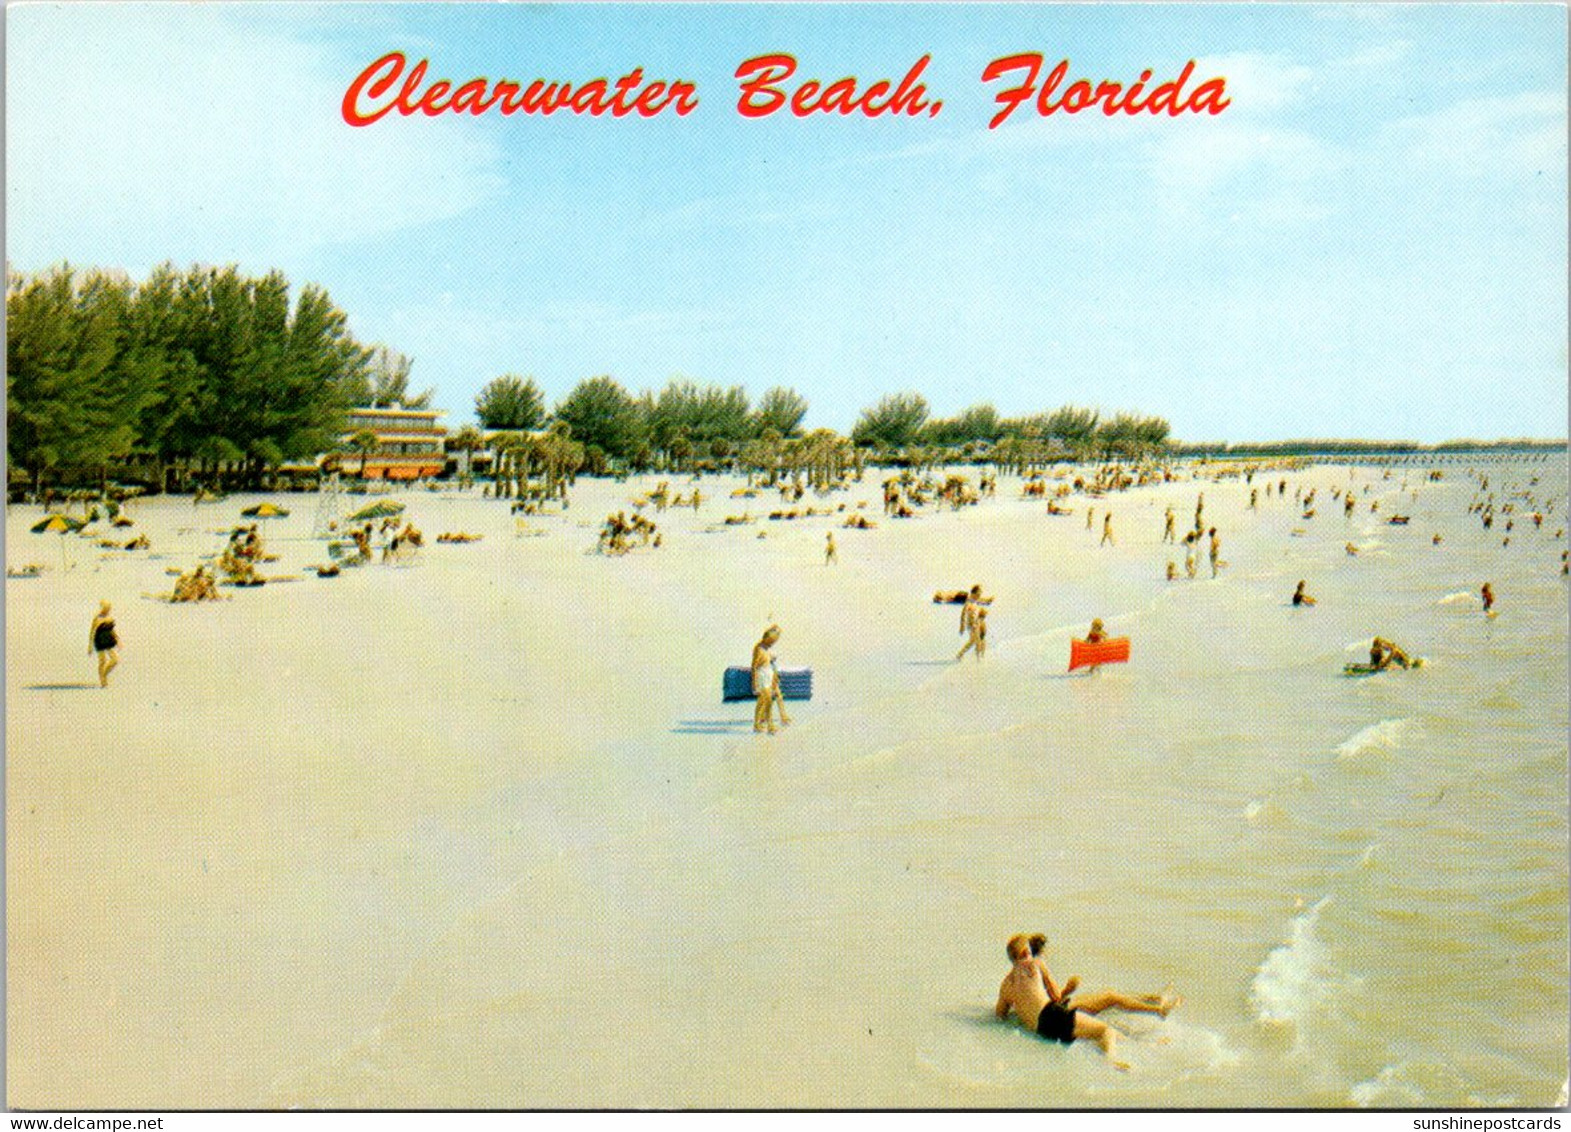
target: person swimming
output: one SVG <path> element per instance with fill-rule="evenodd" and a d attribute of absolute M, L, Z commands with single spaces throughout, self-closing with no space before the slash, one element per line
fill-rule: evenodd
<path fill-rule="evenodd" d="M 1370 665 L 1378 671 L 1382 671 L 1394 664 L 1405 669 L 1415 664 L 1403 650 L 1387 639 L 1376 636 L 1372 640 L 1370 654 Z"/>

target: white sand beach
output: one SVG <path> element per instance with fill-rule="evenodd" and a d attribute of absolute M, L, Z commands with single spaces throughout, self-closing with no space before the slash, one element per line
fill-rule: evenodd
<path fill-rule="evenodd" d="M 40 507 L 7 510 L 7 565 L 45 568 L 6 582 L 8 1101 L 13 1107 L 1352 1106 L 1550 1105 L 1563 1089 L 1567 1043 L 1567 602 L 1561 564 L 1565 462 L 1495 466 L 1495 479 L 1561 499 L 1540 530 L 1519 516 L 1510 546 L 1466 511 L 1476 486 L 1457 462 L 1434 484 L 1415 469 L 1309 467 L 1252 511 L 1243 477 L 1072 497 L 1075 516 L 1054 519 L 1008 475 L 980 505 L 891 521 L 880 514 L 878 477 L 819 499 L 731 498 L 741 480 L 705 478 L 703 508 L 653 511 L 664 545 L 613 558 L 593 553 L 600 521 L 658 482 L 580 479 L 569 510 L 518 520 L 479 492 L 401 492 L 426 545 L 412 560 L 316 577 L 315 495 L 140 499 L 128 506 L 151 551 L 110 551 L 72 534 L 32 535 Z M 1169 1020 L 1125 1017 L 1128 1075 L 1109 1071 L 1092 1047 L 1050 1045 L 991 1017 L 1008 935 L 1042 930 L 1057 975 L 1142 992 L 1173 984 L 1186 1002 Z M 215 603 L 172 605 L 147 598 L 220 547 L 243 507 L 267 499 L 293 511 L 260 527 L 280 580 Z M 814 669 L 815 692 L 777 737 L 753 735 L 750 703 L 720 703 L 720 680 L 772 621 L 781 625 L 780 663 Z M 1165 505 L 1188 527 L 1200 489 L 1228 566 L 1182 580 L 1182 551 L 1159 543 Z M 993 594 L 986 659 L 956 664 L 958 609 L 930 597 L 975 583 Z M 1130 664 L 1067 676 L 1068 645 L 1096 616 L 1133 641 Z M 1344 679 L 1376 632 L 1429 659 L 1426 670 Z M 122 647 L 108 690 L 99 689 L 86 638 L 98 601 L 111 601 Z M 1500 598 L 1495 620 L 1464 599 L 1488 579 Z M 1315 486 L 1325 502 L 1303 521 L 1290 493 Z M 1327 495 L 1350 485 L 1361 494 L 1351 519 Z M 1310 611 L 1288 604 L 1299 577 L 1320 600 Z M 444 530 L 484 535 L 466 546 L 435 542 Z M 770 510 L 848 510 L 773 522 Z M 1108 507 L 1118 543 L 1097 546 Z M 842 528 L 859 509 L 877 529 Z M 832 528 L 840 562 L 822 560 Z"/>

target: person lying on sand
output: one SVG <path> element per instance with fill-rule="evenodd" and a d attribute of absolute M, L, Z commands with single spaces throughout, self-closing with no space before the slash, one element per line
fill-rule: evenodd
<path fill-rule="evenodd" d="M 1176 1004 L 1176 1000 L 1136 998 L 1107 992 L 1078 1001 L 1066 997 L 1079 985 L 1074 978 L 1061 990 L 1055 985 L 1051 994 L 1046 969 L 1032 952 L 1032 946 L 1039 937 L 1016 935 L 1006 943 L 1006 954 L 1013 965 L 1001 984 L 994 1015 L 1004 1021 L 1012 1009 L 1026 1029 L 1045 1039 L 1068 1045 L 1079 1039 L 1095 1041 L 1111 1065 L 1120 1070 L 1129 1070 L 1129 1065 L 1117 1057 L 1115 1032 L 1104 1022 L 1094 1016 L 1097 1011 L 1125 1003 L 1113 1000 L 1118 997 L 1144 1011 L 1164 1015 Z M 1084 1003 L 1088 1003 L 1095 1009 L 1087 1009 Z"/>
<path fill-rule="evenodd" d="M 974 586 L 971 590 L 937 591 L 933 597 L 933 604 L 963 604 L 971 600 L 974 593 L 976 602 L 985 605 L 991 604 L 994 599 L 990 596 L 982 596 L 980 592 L 980 586 Z"/>

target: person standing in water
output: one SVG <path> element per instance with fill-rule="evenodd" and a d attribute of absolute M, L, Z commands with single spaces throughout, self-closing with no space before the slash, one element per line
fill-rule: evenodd
<path fill-rule="evenodd" d="M 772 718 L 774 706 L 779 705 L 781 726 L 789 725 L 789 720 L 784 713 L 783 698 L 780 694 L 778 672 L 772 651 L 782 633 L 777 625 L 770 625 L 754 648 L 751 661 L 752 689 L 756 698 L 754 728 L 755 732 L 775 733 L 777 729 Z"/>
<path fill-rule="evenodd" d="M 838 562 L 837 548 L 832 531 L 826 533 L 825 565 L 827 565 Z"/>
<path fill-rule="evenodd" d="M 1111 512 L 1109 511 L 1105 514 L 1102 534 L 1099 546 L 1106 545 L 1109 543 L 1114 543 L 1113 533 L 1111 523 Z"/>
<path fill-rule="evenodd" d="M 1216 528 L 1212 527 L 1209 531 L 1209 558 L 1211 569 L 1211 575 L 1213 579 L 1217 577 L 1220 564 L 1220 556 L 1221 542 Z"/>
<path fill-rule="evenodd" d="M 1175 528 L 1175 515 L 1172 507 L 1170 505 L 1166 508 L 1165 517 L 1165 524 L 1162 542 L 1167 543 L 1172 543 L 1176 542 Z"/>
<path fill-rule="evenodd" d="M 1481 597 L 1483 608 L 1483 612 L 1487 615 L 1491 614 L 1495 601 L 1495 596 L 1490 583 L 1485 581 L 1481 588 Z"/>
<path fill-rule="evenodd" d="M 98 673 L 101 688 L 107 688 L 109 674 L 118 663 L 117 651 L 118 640 L 109 602 L 101 602 L 100 609 L 90 625 L 89 655 L 97 653 Z"/>

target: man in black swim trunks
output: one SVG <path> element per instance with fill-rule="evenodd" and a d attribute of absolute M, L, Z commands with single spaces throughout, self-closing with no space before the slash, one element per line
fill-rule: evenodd
<path fill-rule="evenodd" d="M 1018 935 L 1007 941 L 1006 952 L 1013 965 L 1001 986 L 995 1013 L 1002 1021 L 1013 1009 L 1025 1027 L 1046 1039 L 1069 1044 L 1079 1038 L 1096 1042 L 1112 1065 L 1123 1071 L 1130 1067 L 1115 1056 L 1115 1032 L 1103 1022 L 1070 1006 L 1067 999 L 1055 999 L 1049 993 L 1026 936 Z"/>

